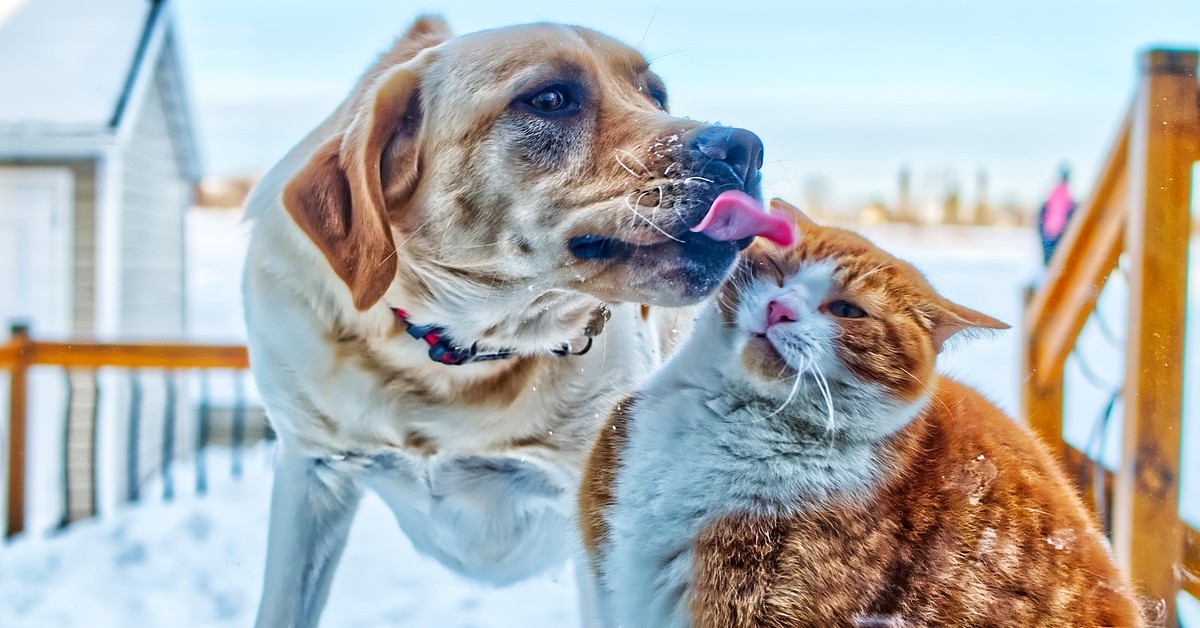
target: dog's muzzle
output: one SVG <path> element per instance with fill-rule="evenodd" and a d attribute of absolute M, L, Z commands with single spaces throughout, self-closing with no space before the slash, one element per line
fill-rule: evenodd
<path fill-rule="evenodd" d="M 731 240 L 712 237 L 712 232 L 696 228 L 712 211 L 719 196 L 730 191 L 738 191 L 761 201 L 761 169 L 763 162 L 763 144 L 755 134 L 745 129 L 711 125 L 700 130 L 691 137 L 683 164 L 689 178 L 708 183 L 691 187 L 689 194 L 678 203 L 680 220 L 662 231 L 678 244 L 684 254 L 690 257 L 729 257 L 731 245 L 739 251 L 749 246 L 753 236 Z M 604 260 L 630 258 L 640 246 L 606 235 L 587 234 L 573 237 L 567 244 L 571 254 L 579 260 Z"/>

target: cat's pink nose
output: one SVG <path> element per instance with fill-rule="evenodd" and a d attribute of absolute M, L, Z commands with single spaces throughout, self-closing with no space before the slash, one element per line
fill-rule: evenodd
<path fill-rule="evenodd" d="M 777 324 L 788 322 L 794 322 L 797 320 L 795 311 L 791 307 L 776 300 L 772 300 L 768 303 L 767 312 L 768 326 L 773 326 Z"/>

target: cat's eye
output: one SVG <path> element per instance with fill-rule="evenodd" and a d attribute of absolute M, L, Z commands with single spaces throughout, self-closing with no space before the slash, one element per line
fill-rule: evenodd
<path fill-rule="evenodd" d="M 838 300 L 830 303 L 827 307 L 828 311 L 834 316 L 841 318 L 863 318 L 867 315 L 865 311 L 859 307 L 853 304 L 843 300 Z"/>
<path fill-rule="evenodd" d="M 776 261 L 772 258 L 767 258 L 767 260 L 771 265 L 774 269 L 776 278 L 779 286 L 782 287 L 784 286 L 785 280 L 786 275 L 783 270 Z"/>

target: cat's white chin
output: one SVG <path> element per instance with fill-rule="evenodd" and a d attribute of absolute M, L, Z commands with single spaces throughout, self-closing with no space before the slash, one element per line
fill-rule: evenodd
<path fill-rule="evenodd" d="M 803 377 L 811 363 L 806 364 L 802 361 L 792 362 L 769 337 L 760 333 L 751 333 L 741 351 L 741 368 L 733 370 L 754 395 L 764 400 L 784 404 L 794 395 L 798 383 L 797 378 Z"/>
<path fill-rule="evenodd" d="M 798 337 L 794 332 L 776 327 L 762 332 L 749 332 L 741 353 L 742 365 L 750 375 L 772 382 L 783 380 L 787 380 L 789 386 L 793 377 L 818 369 L 823 371 L 827 374 L 837 367 L 829 362 L 828 353 L 821 345 Z"/>
<path fill-rule="evenodd" d="M 744 351 L 759 354 L 765 359 L 773 360 L 781 364 L 785 364 L 789 367 L 795 370 L 795 366 L 789 363 L 785 356 L 781 353 L 775 343 L 763 333 L 751 333 Z"/>

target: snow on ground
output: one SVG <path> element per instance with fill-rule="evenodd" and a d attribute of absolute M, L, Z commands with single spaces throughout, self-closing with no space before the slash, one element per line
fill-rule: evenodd
<path fill-rule="evenodd" d="M 252 451 L 245 478 L 237 483 L 215 470 L 229 467 L 218 458 L 209 462 L 211 487 L 208 497 L 185 496 L 168 505 L 152 501 L 76 525 L 54 537 L 21 539 L 0 549 L 0 627 L 97 626 L 245 626 L 252 623 L 263 568 L 270 475 L 267 447 Z M 415 553 L 380 500 L 369 494 L 360 509 L 324 615 L 324 626 L 577 626 L 574 576 L 569 568 L 505 589 L 489 589 L 460 578 Z M 942 370 L 978 387 L 1012 414 L 1018 410 L 1021 289 L 1040 272 L 1037 241 L 1030 231 L 973 228 L 920 230 L 898 225 L 867 229 L 867 234 L 888 250 L 915 263 L 946 297 L 1015 325 L 1010 331 L 957 344 L 942 358 Z M 244 340 L 240 303 L 240 267 L 247 229 L 233 212 L 194 212 L 189 218 L 191 272 L 190 313 L 195 338 Z M 1073 360 L 1067 366 L 1067 440 L 1083 447 L 1109 392 L 1090 383 Z M 1182 512 L 1196 526 L 1200 517 L 1200 394 L 1187 399 L 1189 419 L 1184 451 Z M 1121 381 L 1122 356 L 1099 322 L 1092 321 L 1079 342 L 1081 358 L 1106 384 Z M 1193 282 L 1186 390 L 1200 390 L 1200 283 Z M 1124 286 L 1118 279 L 1103 293 L 1101 308 L 1106 325 L 1123 335 Z M 1120 430 L 1119 411 L 1109 428 L 1105 450 L 1112 463 Z M 1200 627 L 1200 606 L 1188 597 L 1182 605 L 1191 626 Z"/>
<path fill-rule="evenodd" d="M 73 525 L 66 533 L 44 538 L 23 538 L 0 550 L 0 626 L 7 628 L 104 627 L 245 627 L 253 624 L 264 564 L 270 482 L 270 447 L 262 446 L 249 452 L 244 479 L 237 481 L 216 470 L 229 468 L 227 451 L 210 451 L 211 490 L 207 497 L 184 496 L 169 504 L 151 502 L 101 519 Z M 342 562 L 335 578 L 322 626 L 356 628 L 407 626 L 447 628 L 472 626 L 553 627 L 579 625 L 573 574 L 568 568 L 504 589 L 490 589 L 455 576 L 430 559 L 418 555 L 396 525 L 390 512 L 376 496 L 367 495 L 356 517 Z M 145 494 L 157 494 L 152 486 Z"/>

